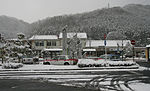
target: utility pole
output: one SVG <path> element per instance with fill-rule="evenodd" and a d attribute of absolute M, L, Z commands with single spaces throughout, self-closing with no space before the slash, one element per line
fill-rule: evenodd
<path fill-rule="evenodd" d="M 134 60 L 134 50 L 135 40 L 131 40 L 131 43 L 133 47 L 133 62 Z"/>
<path fill-rule="evenodd" d="M 66 55 L 67 55 L 67 31 L 66 30 L 67 26 L 65 26 L 62 31 L 62 36 L 63 42 L 62 40 L 63 48 L 63 53 L 61 54 Z"/>
<path fill-rule="evenodd" d="M 124 46 L 123 42 L 123 38 L 122 41 L 122 62 L 123 60 L 123 44 Z"/>
<path fill-rule="evenodd" d="M 108 2 L 108 10 L 110 8 L 110 4 Z"/>
<path fill-rule="evenodd" d="M 89 38 L 89 46 L 91 50 L 91 39 L 91 38 Z M 90 53 L 89 53 L 91 57 L 92 53 L 90 50 Z"/>

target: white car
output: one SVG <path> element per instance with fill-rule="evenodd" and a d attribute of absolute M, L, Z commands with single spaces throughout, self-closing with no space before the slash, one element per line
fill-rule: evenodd
<path fill-rule="evenodd" d="M 12 57 L 14 58 L 8 58 L 8 60 L 6 61 L 14 63 L 19 63 L 19 61 L 17 57 Z"/>
<path fill-rule="evenodd" d="M 70 58 L 66 55 L 60 55 L 58 56 L 57 56 L 52 59 L 47 59 L 43 61 L 43 64 L 46 65 L 76 65 L 78 61 L 78 59 L 72 59 Z"/>
<path fill-rule="evenodd" d="M 33 64 L 34 62 L 33 58 L 31 57 L 25 56 L 22 61 L 22 63 L 27 64 Z"/>

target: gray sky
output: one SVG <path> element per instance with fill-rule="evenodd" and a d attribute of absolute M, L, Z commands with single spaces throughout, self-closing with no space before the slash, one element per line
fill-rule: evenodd
<path fill-rule="evenodd" d="M 150 0 L 0 0 L 0 15 L 5 15 L 18 18 L 19 19 L 23 20 L 27 22 L 31 23 L 40 19 L 45 19 L 43 18 L 49 17 L 61 15 L 68 14 L 72 14 L 84 12 L 91 11 L 93 10 L 102 8 L 107 7 L 108 3 L 110 3 L 110 7 L 117 6 L 123 6 L 129 4 L 143 4 L 147 5 L 148 3 L 150 6 Z"/>

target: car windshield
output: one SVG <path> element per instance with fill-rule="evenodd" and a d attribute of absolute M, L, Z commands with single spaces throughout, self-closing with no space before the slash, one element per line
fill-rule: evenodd
<path fill-rule="evenodd" d="M 64 56 L 60 56 L 59 59 L 62 60 L 66 60 L 66 57 Z"/>
<path fill-rule="evenodd" d="M 113 55 L 109 54 L 108 56 L 107 54 L 107 59 L 119 59 L 121 57 L 117 55 Z M 101 55 L 100 58 L 105 59 L 105 55 Z"/>
<path fill-rule="evenodd" d="M 51 59 L 55 60 L 59 60 L 58 59 L 62 60 L 71 59 L 71 57 L 66 55 L 59 55 L 61 56 L 57 56 Z"/>
<path fill-rule="evenodd" d="M 105 59 L 105 55 L 101 55 L 100 58 Z M 107 55 L 107 59 L 110 59 L 110 56 Z"/>
<path fill-rule="evenodd" d="M 31 55 L 27 55 L 23 56 L 23 58 L 33 58 L 33 56 Z"/>
<path fill-rule="evenodd" d="M 57 56 L 51 59 L 55 60 L 58 60 L 59 57 Z"/>

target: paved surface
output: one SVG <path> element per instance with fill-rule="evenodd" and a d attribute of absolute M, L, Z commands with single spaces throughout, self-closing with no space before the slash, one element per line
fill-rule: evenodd
<path fill-rule="evenodd" d="M 101 91 L 111 91 L 109 90 L 116 91 L 132 91 L 136 90 L 130 85 L 140 83 L 149 84 L 150 86 L 150 72 L 149 70 L 145 70 L 137 71 L 139 70 L 125 71 L 82 71 L 66 70 L 64 71 L 58 70 L 54 71 L 23 71 L 25 72 L 19 71 L 0 71 L 0 91 L 61 91 L 86 91 L 98 90 Z M 138 63 L 143 66 L 150 67 L 149 64 L 145 63 Z M 17 79 L 19 80 L 14 80 Z M 147 91 L 149 90 L 144 90 Z"/>
<path fill-rule="evenodd" d="M 61 86 L 56 84 L 43 81 L 35 80 L 18 80 L 12 79 L 14 80 L 10 79 L 12 80 L 8 79 L 1 79 L 0 82 L 0 91 L 92 91 L 84 88 L 71 87 Z"/>

